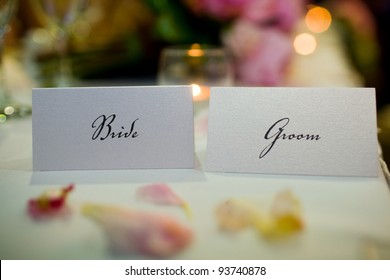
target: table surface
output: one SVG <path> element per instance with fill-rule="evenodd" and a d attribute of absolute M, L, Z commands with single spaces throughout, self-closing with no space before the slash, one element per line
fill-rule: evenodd
<path fill-rule="evenodd" d="M 203 172 L 202 167 L 206 151 L 206 134 L 201 125 L 205 117 L 198 111 L 195 126 L 197 130 L 196 143 L 197 165 L 195 169 L 167 170 L 66 171 L 32 172 L 32 135 L 31 118 L 9 121 L 0 125 L 0 259 L 142 259 L 148 256 L 135 254 L 119 255 L 111 252 L 101 228 L 80 212 L 80 206 L 87 202 L 93 202 L 169 214 L 187 225 L 193 230 L 195 238 L 190 246 L 173 257 L 179 259 L 368 259 L 375 258 L 390 259 L 390 201 L 389 188 L 382 172 L 378 178 L 360 177 L 330 177 L 219 173 Z M 250 228 L 233 235 L 219 230 L 215 214 L 217 205 L 229 198 L 242 198 L 260 202 L 269 201 L 279 192 L 286 189 L 291 190 L 302 203 L 305 226 L 303 231 L 288 238 L 274 242 L 267 241 Z M 69 197 L 71 215 L 64 218 L 58 218 L 42 221 L 31 219 L 26 211 L 28 200 L 37 196 L 47 189 L 56 188 L 71 182 L 75 183 L 76 187 Z M 140 186 L 157 182 L 165 182 L 179 195 L 187 201 L 194 214 L 190 220 L 179 208 L 153 205 L 137 200 L 135 194 Z"/>

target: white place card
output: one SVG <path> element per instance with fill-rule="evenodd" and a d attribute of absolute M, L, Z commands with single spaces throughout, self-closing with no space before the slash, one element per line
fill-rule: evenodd
<path fill-rule="evenodd" d="M 108 169 L 141 169 L 164 168 L 194 168 L 194 148 L 192 91 L 190 86 L 145 86 L 141 87 L 54 88 L 33 89 L 33 170 L 85 170 Z"/>
<path fill-rule="evenodd" d="M 205 171 L 281 174 L 312 175 L 356 176 L 378 176 L 378 161 L 375 89 L 370 88 L 247 88 L 211 88 L 207 152 L 205 166 Z"/>

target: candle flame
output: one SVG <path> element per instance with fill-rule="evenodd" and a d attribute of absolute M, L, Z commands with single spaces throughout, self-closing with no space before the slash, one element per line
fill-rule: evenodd
<path fill-rule="evenodd" d="M 192 85 L 192 89 L 193 97 L 199 96 L 201 93 L 201 88 L 200 86 L 196 84 L 192 84 L 191 87 Z"/>
<path fill-rule="evenodd" d="M 204 52 L 201 48 L 200 44 L 192 44 L 191 47 L 192 48 L 188 50 L 187 54 L 192 57 L 198 57 L 203 56 Z"/>

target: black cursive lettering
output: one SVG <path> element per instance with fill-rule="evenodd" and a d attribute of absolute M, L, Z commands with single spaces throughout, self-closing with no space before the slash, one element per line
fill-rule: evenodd
<path fill-rule="evenodd" d="M 260 159 L 267 155 L 271 150 L 279 139 L 284 140 L 294 140 L 292 139 L 301 140 L 305 140 L 316 141 L 322 138 L 318 135 L 310 134 L 293 134 L 295 133 L 289 134 L 283 133 L 287 125 L 289 124 L 290 120 L 289 118 L 282 118 L 274 123 L 267 131 L 264 136 L 264 139 L 268 140 L 272 139 L 271 143 L 266 146 L 261 152 L 259 156 Z"/>
<path fill-rule="evenodd" d="M 97 140 L 95 139 L 104 140 L 110 137 L 113 138 L 129 138 L 127 137 L 135 138 L 139 136 L 138 132 L 136 131 L 135 130 L 135 126 L 136 122 L 139 120 L 138 118 L 133 121 L 131 125 L 129 130 L 127 132 L 124 126 L 121 126 L 121 130 L 118 132 L 113 131 L 113 129 L 112 125 L 116 119 L 116 115 L 114 114 L 111 115 L 107 117 L 107 116 L 103 114 L 98 117 L 94 120 L 92 124 L 92 128 L 96 128 L 93 133 L 92 136 L 92 140 Z"/>

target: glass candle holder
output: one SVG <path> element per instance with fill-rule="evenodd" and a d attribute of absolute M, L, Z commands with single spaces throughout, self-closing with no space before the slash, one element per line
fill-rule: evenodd
<path fill-rule="evenodd" d="M 194 100 L 197 101 L 209 99 L 209 86 L 233 86 L 233 74 L 225 49 L 206 45 L 194 44 L 189 46 L 174 46 L 163 49 L 161 53 L 158 72 L 157 83 L 160 85 L 192 85 Z"/>

